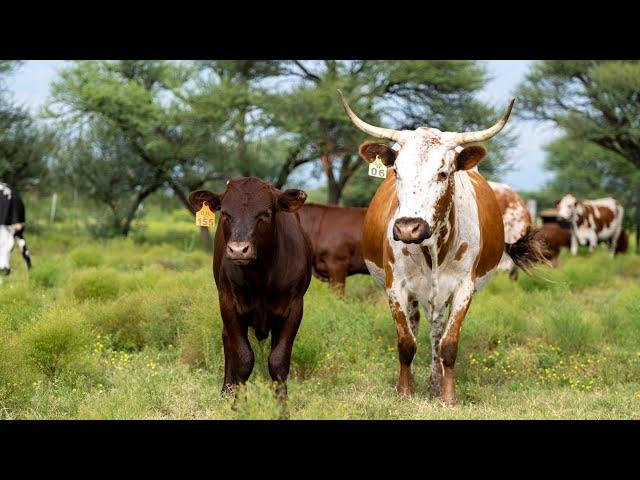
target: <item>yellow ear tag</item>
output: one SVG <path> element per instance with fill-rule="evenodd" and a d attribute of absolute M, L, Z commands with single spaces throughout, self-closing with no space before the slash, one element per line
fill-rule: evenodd
<path fill-rule="evenodd" d="M 376 155 L 376 158 L 374 162 L 369 164 L 369 175 L 374 177 L 381 178 L 387 178 L 387 167 L 383 164 L 381 159 L 379 155 Z"/>
<path fill-rule="evenodd" d="M 204 201 L 202 207 L 196 214 L 196 225 L 203 227 L 210 227 L 214 226 L 215 222 L 215 214 L 210 209 L 207 202 Z"/>

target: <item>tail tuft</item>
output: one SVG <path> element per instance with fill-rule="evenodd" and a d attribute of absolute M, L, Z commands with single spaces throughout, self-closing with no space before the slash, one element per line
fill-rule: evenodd
<path fill-rule="evenodd" d="M 505 250 L 516 266 L 525 272 L 530 273 L 531 268 L 537 263 L 542 263 L 548 266 L 552 266 L 548 259 L 550 256 L 546 243 L 537 235 L 538 229 L 528 228 L 524 236 L 512 244 L 505 243 Z"/>

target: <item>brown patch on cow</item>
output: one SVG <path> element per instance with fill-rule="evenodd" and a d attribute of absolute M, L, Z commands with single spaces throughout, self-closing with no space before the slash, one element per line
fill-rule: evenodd
<path fill-rule="evenodd" d="M 383 245 L 386 238 L 387 228 L 391 219 L 398 207 L 398 202 L 396 194 L 395 180 L 392 176 L 388 176 L 379 186 L 371 202 L 366 214 L 364 222 L 362 245 L 362 253 L 364 258 L 372 262 L 380 268 L 383 268 Z"/>
<path fill-rule="evenodd" d="M 385 286 L 387 289 L 391 287 L 393 283 L 393 270 L 392 266 L 395 260 L 394 256 L 393 251 L 387 239 L 384 239 L 384 250 L 383 257 L 385 276 Z"/>
<path fill-rule="evenodd" d="M 468 244 L 467 242 L 463 242 L 459 247 L 454 257 L 456 261 L 460 261 L 463 256 L 467 250 L 468 248 Z"/>
<path fill-rule="evenodd" d="M 480 249 L 475 262 L 475 267 L 472 273 L 474 279 L 483 276 L 498 265 L 504 250 L 504 227 L 501 213 L 494 193 L 486 180 L 478 172 L 472 171 L 468 171 L 476 196 L 476 202 L 478 214 L 480 233 Z"/>
<path fill-rule="evenodd" d="M 609 227 L 614 219 L 614 212 L 610 208 L 602 206 L 596 206 L 595 208 L 597 211 L 598 215 L 594 217 L 596 225 L 596 233 L 597 233 Z"/>
<path fill-rule="evenodd" d="M 403 246 L 401 250 L 402 254 L 405 256 L 409 256 L 410 254 L 407 247 L 405 246 Z"/>

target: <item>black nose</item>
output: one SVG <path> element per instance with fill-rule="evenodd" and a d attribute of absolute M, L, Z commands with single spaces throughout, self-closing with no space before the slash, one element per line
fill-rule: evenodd
<path fill-rule="evenodd" d="M 427 222 L 419 218 L 401 217 L 395 221 L 393 229 L 393 236 L 394 240 L 406 243 L 420 243 L 431 236 L 432 232 Z"/>

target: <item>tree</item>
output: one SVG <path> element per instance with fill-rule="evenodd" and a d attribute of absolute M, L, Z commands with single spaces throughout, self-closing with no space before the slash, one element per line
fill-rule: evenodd
<path fill-rule="evenodd" d="M 92 233 L 99 237 L 109 237 L 117 235 L 127 236 L 143 201 L 161 187 L 165 181 L 161 175 L 139 159 L 130 149 L 126 139 L 118 132 L 104 122 L 93 122 L 89 130 L 81 137 L 65 145 L 55 163 L 54 174 L 60 182 L 69 182 L 92 203 L 97 203 L 101 208 L 96 209 L 97 225 L 88 225 Z"/>
<path fill-rule="evenodd" d="M 520 111 L 523 117 L 553 122 L 565 131 L 569 139 L 593 143 L 625 159 L 630 168 L 640 169 L 640 61 L 542 61 L 534 64 L 518 90 L 518 95 L 522 100 L 523 107 Z M 640 209 L 637 202 L 634 208 L 636 230 L 640 235 Z M 585 166 L 594 176 L 599 172 L 587 162 Z"/>
<path fill-rule="evenodd" d="M 369 122 L 400 129 L 426 125 L 444 130 L 462 131 L 484 128 L 498 118 L 504 106 L 495 109 L 482 103 L 475 98 L 475 93 L 488 81 L 485 69 L 474 62 L 465 61 L 341 61 L 326 60 L 310 62 L 292 61 L 283 63 L 282 73 L 293 87 L 277 100 L 278 104 L 272 109 L 278 113 L 280 129 L 292 134 L 298 144 L 290 161 L 284 164 L 296 168 L 304 163 L 316 162 L 315 177 L 324 174 L 327 179 L 328 203 L 339 203 L 349 182 L 358 171 L 366 168 L 357 154 L 358 146 L 366 138 L 363 133 L 354 128 L 337 100 L 336 89 L 341 88 L 356 112 Z M 500 139 L 491 141 L 492 159 L 482 163 L 484 171 L 494 174 L 507 170 L 510 162 L 506 161 L 506 151 L 513 142 L 513 137 L 503 134 Z M 377 184 L 370 181 L 367 195 L 361 187 L 358 202 L 365 196 L 371 197 Z"/>
<path fill-rule="evenodd" d="M 63 71 L 51 87 L 51 96 L 46 112 L 65 125 L 70 135 L 82 136 L 95 121 L 103 122 L 123 139 L 132 153 L 153 172 L 151 179 L 159 178 L 176 196 L 183 206 L 193 214 L 188 199 L 189 191 L 202 187 L 205 183 L 223 179 L 229 166 L 225 161 L 228 149 L 218 139 L 219 124 L 211 122 L 212 117 L 207 117 L 208 123 L 200 122 L 198 113 L 194 110 L 188 84 L 193 72 L 188 66 L 167 61 L 128 61 L 82 61 Z M 204 226 L 201 230 L 206 248 L 212 248 L 208 230 Z M 219 112 L 218 119 L 225 118 L 225 112 Z"/>
<path fill-rule="evenodd" d="M 1 77 L 11 73 L 19 66 L 20 62 L 0 61 L 0 180 L 18 189 L 22 189 L 36 185 L 42 185 L 48 174 L 47 160 L 56 148 L 53 133 L 35 121 L 26 109 L 14 103 L 8 94 Z"/>

